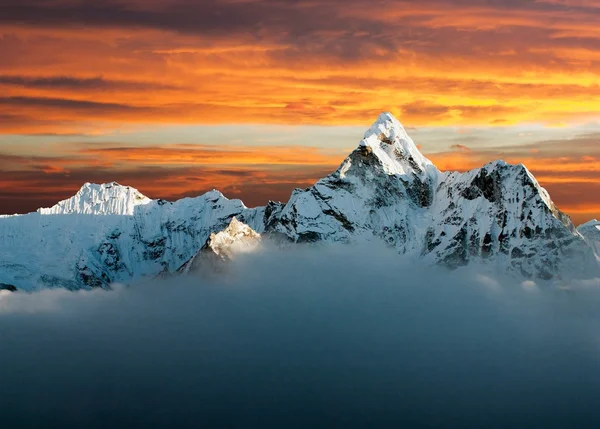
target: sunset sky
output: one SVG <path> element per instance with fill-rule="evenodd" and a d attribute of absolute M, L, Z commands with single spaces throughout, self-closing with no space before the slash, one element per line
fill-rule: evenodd
<path fill-rule="evenodd" d="M 84 182 L 118 182 L 136 187 L 148 197 L 174 199 L 217 188 L 230 198 L 242 198 L 248 206 L 265 203 L 269 199 L 286 201 L 294 187 L 305 187 L 335 169 L 358 143 L 364 131 L 382 111 L 394 112 L 426 155 L 442 170 L 468 170 L 498 158 L 527 165 L 559 206 L 578 223 L 600 216 L 600 0 L 102 0 L 0 0 L 0 213 L 28 212 L 73 195 Z"/>

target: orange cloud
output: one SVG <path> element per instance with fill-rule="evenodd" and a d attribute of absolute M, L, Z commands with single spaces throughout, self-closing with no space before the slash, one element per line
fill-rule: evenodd
<path fill-rule="evenodd" d="M 204 0 L 151 1 L 133 0 L 105 1 L 102 15 L 91 2 L 52 0 L 41 2 L 4 0 L 0 8 L 0 140 L 7 135 L 55 135 L 118 133 L 164 124 L 272 124 L 367 125 L 383 110 L 393 111 L 407 126 L 504 127 L 516 124 L 568 125 L 600 119 L 600 11 L 595 0 L 549 0 L 493 2 L 443 0 L 404 1 L 354 0 L 300 0 L 292 2 Z M 304 186 L 324 172 L 334 168 L 346 154 L 300 147 L 244 147 L 188 147 L 153 143 L 143 147 L 74 144 L 61 150 L 49 145 L 43 149 L 44 157 L 0 159 L 1 191 L 7 193 L 3 205 L 27 195 L 39 202 L 56 190 L 52 197 L 67 196 L 83 181 L 119 180 L 148 187 L 150 196 L 174 195 L 172 189 L 182 189 L 191 194 L 207 187 L 227 187 L 240 195 L 251 195 L 265 184 L 283 196 L 295 183 Z M 600 154 L 591 149 L 572 153 L 572 147 L 537 147 L 483 149 L 462 139 L 446 152 L 429 155 L 443 170 L 469 170 L 496 158 L 525 163 L 555 194 L 567 212 L 588 213 L 596 205 L 577 189 L 591 190 L 598 173 Z M 18 152 L 0 141 L 1 153 Z M 562 193 L 567 184 L 577 199 Z M 287 180 L 283 171 L 293 171 Z"/>
<path fill-rule="evenodd" d="M 216 188 L 233 198 L 241 198 L 249 206 L 264 204 L 270 199 L 286 201 L 295 187 L 307 187 L 336 168 L 343 158 L 344 154 L 307 147 L 273 147 L 269 146 L 227 147 L 180 144 L 160 147 L 107 147 L 103 145 L 83 146 L 61 156 L 11 155 L 0 153 L 0 213 L 29 212 L 41 206 L 51 205 L 74 194 L 83 182 L 109 182 L 115 180 L 135 187 L 153 198 L 177 199 L 187 196 L 196 196 L 209 190 Z"/>
<path fill-rule="evenodd" d="M 235 147 L 229 146 L 224 147 L 200 145 L 173 145 L 162 147 L 116 147 L 84 148 L 79 151 L 82 155 L 95 157 L 114 164 L 155 165 L 269 165 L 313 165 L 332 166 L 338 164 L 343 154 L 329 152 L 315 148 L 299 146 L 298 147 L 290 146 L 283 147 L 271 146 Z"/>
<path fill-rule="evenodd" d="M 267 7 L 267 3 L 211 1 L 204 5 L 183 1 L 175 11 L 168 2 L 148 6 L 131 0 L 106 4 L 115 14 L 98 18 L 82 4 L 55 6 L 31 6 L 31 14 L 11 18 L 12 8 L 0 18 L 0 115 L 16 115 L 15 121 L 0 120 L 0 133 L 68 132 L 80 132 L 90 128 L 118 129 L 125 123 L 203 123 L 365 124 L 381 110 L 400 112 L 403 121 L 415 125 L 503 125 L 527 122 L 555 123 L 591 120 L 600 112 L 598 13 L 588 3 L 524 2 L 507 7 L 480 4 L 476 1 L 452 2 L 428 0 L 422 3 L 391 1 L 383 14 L 368 1 L 350 0 L 341 8 L 339 2 L 289 2 Z M 208 9 L 250 13 L 239 21 L 224 20 L 220 29 L 199 18 L 196 23 L 187 21 L 186 7 L 191 11 Z M 78 25 L 56 25 L 71 16 L 89 24 L 95 31 L 82 31 Z M 252 10 L 265 10 L 259 34 L 255 32 Z M 126 25 L 128 19 L 137 19 L 137 26 Z"/>
<path fill-rule="evenodd" d="M 285 201 L 295 187 L 306 187 L 335 170 L 346 154 L 303 147 L 279 147 L 257 146 L 224 147 L 184 144 L 153 147 L 108 147 L 97 145 L 83 146 L 66 156 L 32 156 L 0 155 L 0 200 L 5 212 L 30 211 L 40 206 L 52 204 L 73 194 L 86 181 L 106 182 L 116 180 L 136 187 L 149 196 L 171 199 L 198 195 L 215 187 L 229 196 L 242 199 L 249 205 L 265 204 L 269 199 Z M 503 151 L 496 149 L 476 149 L 457 144 L 447 152 L 427 155 L 441 170 L 464 171 L 480 167 L 491 160 L 502 158 L 511 163 L 525 163 L 548 190 L 559 207 L 573 217 L 575 222 L 581 223 L 591 216 L 597 217 L 600 212 L 600 202 L 596 197 L 600 192 L 600 147 L 582 157 L 576 149 L 571 156 L 553 156 L 549 155 L 560 142 L 541 144 L 543 150 L 533 155 L 529 147 L 511 147 Z M 573 146 L 587 152 L 594 137 L 581 137 Z"/>

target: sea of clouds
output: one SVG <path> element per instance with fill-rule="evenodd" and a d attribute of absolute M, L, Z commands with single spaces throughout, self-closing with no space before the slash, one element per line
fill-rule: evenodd
<path fill-rule="evenodd" d="M 236 258 L 224 274 L 200 277 L 178 277 L 107 291 L 77 292 L 48 290 L 32 294 L 0 292 L 0 427 L 81 428 L 154 427 L 235 428 L 330 428 L 398 427 L 501 428 L 600 427 L 600 282 L 596 280 L 543 284 L 490 274 L 477 266 L 455 271 L 415 266 L 388 249 L 377 247 L 298 248 L 283 252 L 269 250 Z"/>

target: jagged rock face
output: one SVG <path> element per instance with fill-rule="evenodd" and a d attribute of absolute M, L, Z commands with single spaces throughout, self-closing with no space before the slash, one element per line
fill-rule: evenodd
<path fill-rule="evenodd" d="M 287 204 L 270 202 L 267 206 L 248 210 L 240 200 L 229 200 L 216 190 L 194 199 L 187 198 L 172 203 L 161 200 L 151 200 L 132 188 L 113 183 L 101 185 L 85 184 L 74 197 L 32 214 L 0 217 L 0 283 L 19 285 L 19 289 L 29 290 L 44 287 L 65 287 L 71 289 L 109 287 L 112 282 L 130 283 L 141 278 L 174 273 L 208 244 L 213 255 L 223 255 L 213 240 L 231 235 L 231 219 L 235 217 L 258 233 L 284 237 L 291 242 L 357 242 L 381 240 L 409 257 L 456 268 L 476 259 L 532 277 L 546 279 L 559 274 L 566 264 L 576 271 L 598 266 L 591 244 L 598 251 L 595 225 L 582 228 L 579 233 L 568 218 L 557 209 L 546 192 L 524 166 L 497 161 L 467 173 L 442 173 L 422 155 L 398 121 L 391 114 L 382 114 L 357 147 L 336 171 L 307 189 L 294 191 Z M 221 236 L 216 233 L 229 226 L 230 231 Z"/>
<path fill-rule="evenodd" d="M 233 217 L 228 227 L 217 233 L 212 233 L 201 250 L 187 262 L 178 269 L 178 273 L 187 274 L 197 272 L 206 272 L 220 271 L 225 267 L 224 263 L 232 259 L 238 254 L 251 252 L 256 250 L 259 246 L 262 240 L 261 235 L 245 224 Z"/>
<path fill-rule="evenodd" d="M 451 267 L 465 265 L 473 258 L 489 260 L 516 270 L 527 277 L 550 279 L 565 269 L 565 264 L 572 267 L 580 263 L 582 267 L 594 266 L 589 249 L 576 231 L 569 218 L 557 209 L 531 174 L 521 165 L 515 166 L 498 161 L 464 174 L 452 173 L 446 176 L 436 191 L 435 204 L 431 207 L 433 227 L 427 243 L 426 255 L 433 260 L 441 262 Z"/>

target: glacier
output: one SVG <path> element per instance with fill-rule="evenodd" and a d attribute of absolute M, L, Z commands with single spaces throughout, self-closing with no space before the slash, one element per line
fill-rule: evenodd
<path fill-rule="evenodd" d="M 71 289 L 110 288 L 113 283 L 127 284 L 160 275 L 181 272 L 221 231 L 226 230 L 220 237 L 232 245 L 232 228 L 243 230 L 243 224 L 259 235 L 276 237 L 290 243 L 358 243 L 382 241 L 405 257 L 427 264 L 439 264 L 455 269 L 477 261 L 496 269 L 515 273 L 526 278 L 548 280 L 561 277 L 565 272 L 593 275 L 597 274 L 600 229 L 586 225 L 577 230 L 567 215 L 561 212 L 525 166 L 496 161 L 469 172 L 442 172 L 420 152 L 399 121 L 391 113 L 383 113 L 366 132 L 363 139 L 336 171 L 306 189 L 295 189 L 287 203 L 271 202 L 262 207 L 248 208 L 240 200 L 228 199 L 216 189 L 196 198 L 186 198 L 173 202 L 149 199 L 134 188 L 116 183 L 86 184 L 71 198 L 29 214 L 0 217 L 0 284 L 27 291 L 57 286 Z"/>

